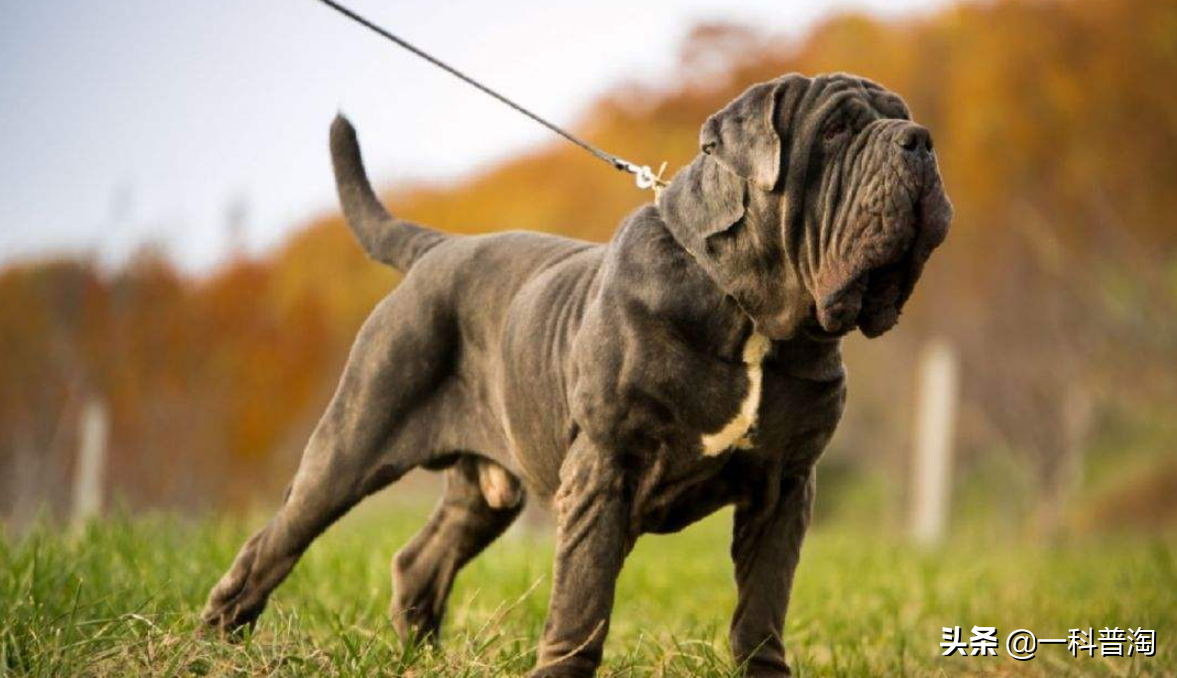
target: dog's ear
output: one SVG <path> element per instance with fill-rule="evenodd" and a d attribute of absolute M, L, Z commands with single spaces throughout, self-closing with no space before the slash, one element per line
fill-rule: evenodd
<path fill-rule="evenodd" d="M 659 206 L 678 239 L 697 255 L 707 238 L 727 231 L 743 218 L 749 185 L 767 191 L 773 190 L 780 179 L 782 140 L 776 129 L 777 102 L 784 87 L 801 76 L 787 76 L 779 79 L 755 85 L 706 120 L 700 131 L 700 155 L 672 181 L 659 200 Z"/>
<path fill-rule="evenodd" d="M 775 188 L 780 176 L 782 142 L 775 125 L 776 109 L 781 90 L 786 85 L 785 80 L 779 79 L 752 86 L 722 109 L 708 118 L 700 131 L 700 150 L 711 157 L 727 170 L 750 182 L 760 190 L 770 191 Z"/>

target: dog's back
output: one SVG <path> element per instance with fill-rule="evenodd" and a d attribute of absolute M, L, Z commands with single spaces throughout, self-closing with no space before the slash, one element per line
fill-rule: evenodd
<path fill-rule="evenodd" d="M 424 317 L 436 329 L 430 352 L 448 355 L 444 392 L 462 391 L 451 399 L 463 406 L 450 406 L 464 429 L 461 439 L 479 443 L 476 451 L 531 481 L 530 486 L 544 491 L 554 484 L 561 451 L 567 446 L 568 392 L 566 359 L 604 259 L 605 246 L 547 234 L 519 231 L 473 236 L 450 236 L 390 215 L 375 195 L 365 172 L 354 128 L 340 115 L 332 125 L 331 148 L 339 196 L 349 225 L 369 257 L 406 272 L 396 295 L 400 305 L 411 307 L 404 317 Z M 525 469 L 520 462 L 512 419 L 533 430 L 518 431 L 518 437 L 531 442 Z M 528 417 L 511 417 L 508 406 L 528 412 Z"/>

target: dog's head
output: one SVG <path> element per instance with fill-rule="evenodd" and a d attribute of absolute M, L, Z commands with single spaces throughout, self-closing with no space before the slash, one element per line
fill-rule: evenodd
<path fill-rule="evenodd" d="M 678 240 L 755 322 L 758 331 L 774 339 L 789 338 L 801 330 L 822 338 L 841 336 L 857 327 L 872 338 L 893 327 L 932 250 L 944 240 L 953 212 L 943 187 L 928 130 L 914 123 L 902 98 L 863 78 L 839 74 L 812 78 L 790 75 L 753 86 L 706 121 L 700 135 L 701 154 L 675 178 L 659 199 L 659 209 Z"/>

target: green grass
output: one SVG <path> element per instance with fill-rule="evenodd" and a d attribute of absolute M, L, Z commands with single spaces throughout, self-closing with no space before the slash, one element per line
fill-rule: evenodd
<path fill-rule="evenodd" d="M 428 509 L 382 507 L 347 519 L 313 546 L 290 579 L 276 594 L 256 630 L 235 645 L 199 633 L 196 616 L 206 593 L 247 533 L 244 525 L 212 521 L 195 523 L 160 517 L 110 520 L 70 536 L 47 526 L 0 542 L 0 674 L 11 676 L 417 676 L 520 676 L 531 666 L 546 603 L 551 547 L 547 532 L 509 534 L 463 572 L 453 593 L 442 652 L 400 645 L 384 616 L 390 595 L 388 563 L 396 548 L 421 524 Z M 979 544 L 960 537 L 936 552 L 914 550 L 893 539 L 832 526 L 818 526 L 807 543 L 786 632 L 791 661 L 800 676 L 1177 676 L 1177 570 L 1174 540 L 1152 537 L 1082 540 L 1059 544 Z M 720 514 L 674 537 L 643 537 L 621 579 L 603 675 L 735 677 L 726 646 L 726 624 L 734 598 L 727 552 L 729 514 Z M 1157 631 L 1156 657 L 1073 658 L 1064 646 L 1042 646 L 1034 660 L 1016 663 L 1001 646 L 998 657 L 940 658 L 941 627 L 997 626 L 1000 639 L 1015 628 L 1028 628 L 1041 637 L 1065 637 L 1070 627 L 1141 626 Z"/>

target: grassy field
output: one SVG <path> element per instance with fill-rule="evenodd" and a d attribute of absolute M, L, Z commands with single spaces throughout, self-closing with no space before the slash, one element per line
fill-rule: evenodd
<path fill-rule="evenodd" d="M 0 542 L 0 673 L 9 676 L 417 676 L 520 676 L 531 666 L 546 602 L 551 546 L 546 531 L 510 533 L 463 573 L 452 596 L 443 652 L 401 646 L 384 617 L 390 594 L 388 563 L 395 549 L 421 524 L 428 509 L 385 507 L 348 518 L 312 547 L 252 634 L 236 645 L 199 634 L 195 618 L 207 590 L 230 560 L 249 526 L 219 522 L 191 523 L 163 517 L 111 520 L 71 536 L 46 527 Z M 800 676 L 1177 676 L 1177 547 L 1174 540 L 1145 537 L 997 547 L 961 538 L 935 552 L 917 552 L 885 537 L 833 526 L 818 526 L 807 544 L 787 629 L 791 662 Z M 736 676 L 726 648 L 726 624 L 733 602 L 726 512 L 673 537 L 645 537 L 629 561 L 620 585 L 604 676 Z M 1073 657 L 1063 645 L 1040 646 L 1036 659 L 1020 663 L 1008 657 L 1003 644 L 1007 632 L 1024 627 L 1045 638 L 1065 637 L 1070 627 L 1107 626 L 1155 629 L 1158 646 L 1155 657 Z M 940 658 L 941 628 L 996 626 L 1002 643 L 998 657 Z"/>

